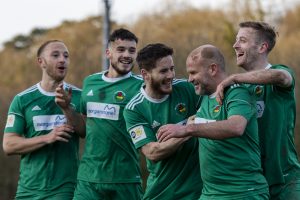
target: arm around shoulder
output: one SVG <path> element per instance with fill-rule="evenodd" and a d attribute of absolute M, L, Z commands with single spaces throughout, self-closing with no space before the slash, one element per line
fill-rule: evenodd
<path fill-rule="evenodd" d="M 280 87 L 290 87 L 293 81 L 292 75 L 287 71 L 282 69 L 265 69 L 261 70 L 257 70 L 249 72 L 237 74 L 234 74 L 230 76 L 234 83 L 240 83 L 259 84 L 274 84 Z"/>

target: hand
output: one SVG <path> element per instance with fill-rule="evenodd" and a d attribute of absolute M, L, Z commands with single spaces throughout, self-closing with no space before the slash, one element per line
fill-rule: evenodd
<path fill-rule="evenodd" d="M 55 101 L 57 105 L 63 109 L 69 108 L 67 107 L 70 105 L 72 94 L 72 88 L 69 88 L 67 93 L 63 88 L 63 84 L 61 84 L 56 88 L 55 93 Z"/>
<path fill-rule="evenodd" d="M 47 143 L 49 144 L 53 143 L 57 141 L 68 142 L 71 137 L 72 137 L 71 135 L 74 131 L 73 127 L 67 124 L 63 124 L 65 125 L 58 126 L 56 127 L 50 132 L 46 135 L 45 135 Z"/>
<path fill-rule="evenodd" d="M 228 87 L 230 85 L 235 84 L 233 76 L 229 76 L 220 83 L 219 84 L 217 87 L 216 92 L 216 99 L 219 104 L 222 105 L 222 104 L 224 97 L 224 88 Z"/>
<path fill-rule="evenodd" d="M 176 124 L 167 124 L 169 125 L 164 125 L 160 127 L 157 133 L 157 137 L 159 142 L 162 142 L 166 141 L 171 138 L 183 138 L 187 136 L 187 133 L 185 131 L 185 126 Z"/>

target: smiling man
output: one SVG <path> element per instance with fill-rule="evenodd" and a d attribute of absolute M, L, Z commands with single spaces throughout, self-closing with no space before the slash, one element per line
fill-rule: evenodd
<path fill-rule="evenodd" d="M 79 112 L 79 104 L 81 91 L 75 87 L 63 82 L 68 70 L 69 60 L 69 53 L 67 48 L 63 42 L 58 40 L 50 40 L 41 45 L 37 53 L 37 61 L 42 71 L 42 81 L 15 96 L 10 106 L 6 126 L 4 131 L 3 144 L 4 152 L 9 155 L 21 155 L 20 175 L 17 190 L 16 199 L 47 199 L 68 200 L 72 199 L 76 182 L 77 171 L 79 162 L 78 152 L 79 146 L 79 133 L 74 131 L 73 127 L 67 124 L 66 119 L 61 110 L 55 103 L 55 89 L 60 83 L 63 89 L 73 89 L 73 96 L 70 100 L 72 107 L 75 111 Z"/>
<path fill-rule="evenodd" d="M 103 200 L 107 199 L 114 200 L 139 200 L 142 196 L 142 191 L 138 152 L 136 151 L 126 130 L 123 114 L 123 110 L 125 106 L 133 96 L 140 88 L 143 80 L 130 72 L 134 66 L 137 54 L 137 45 L 138 39 L 133 33 L 128 30 L 122 28 L 116 30 L 110 35 L 108 48 L 106 54 L 110 61 L 109 70 L 89 75 L 84 81 L 81 99 L 81 115 L 76 114 L 68 103 L 72 93 L 66 94 L 61 87 L 57 88 L 56 102 L 60 105 L 68 119 L 77 131 L 81 132 L 86 135 L 85 147 L 78 171 L 78 183 L 75 191 L 74 200 Z"/>
<path fill-rule="evenodd" d="M 215 92 L 218 84 L 227 77 L 225 70 L 225 62 L 224 57 L 217 47 L 210 45 L 202 45 L 191 52 L 188 57 L 186 63 L 186 68 L 189 75 L 189 81 L 194 84 L 196 93 L 204 96 L 201 105 L 196 114 L 195 123 L 184 126 L 177 124 L 171 124 L 160 127 L 157 136 L 161 142 L 168 141 L 175 138 L 195 137 L 199 137 L 199 151 L 201 174 L 203 185 L 201 200 L 245 200 L 267 200 L 269 195 L 266 181 L 262 174 L 256 116 L 256 112 L 253 98 L 245 86 L 238 85 L 228 88 L 225 92 L 224 104 L 221 107 L 215 99 Z"/>
<path fill-rule="evenodd" d="M 236 61 L 238 66 L 246 70 L 246 73 L 234 74 L 222 81 L 218 87 L 217 94 L 220 104 L 223 97 L 223 91 L 228 85 L 239 83 L 248 83 L 250 88 L 256 97 L 257 114 L 262 160 L 263 171 L 269 185 L 271 200 L 286 199 L 300 200 L 300 165 L 294 143 L 294 133 L 296 113 L 295 86 L 295 81 L 294 74 L 291 69 L 283 65 L 271 65 L 268 60 L 268 56 L 276 44 L 276 33 L 274 28 L 270 25 L 264 22 L 250 21 L 239 23 L 240 28 L 236 37 L 236 41 L 233 46 L 236 53 Z"/>
<path fill-rule="evenodd" d="M 124 113 L 127 129 L 136 148 L 140 150 L 145 155 L 147 163 L 147 167 L 150 174 L 148 178 L 145 193 L 143 199 L 152 200 L 172 200 L 176 199 L 185 200 L 198 200 L 200 196 L 202 188 L 202 183 L 200 173 L 198 154 L 198 139 L 189 137 L 170 140 L 166 142 L 157 142 L 156 133 L 160 126 L 170 123 L 186 124 L 188 117 L 195 114 L 199 97 L 194 92 L 193 86 L 185 80 L 174 79 L 175 75 L 173 59 L 173 49 L 163 44 L 158 43 L 156 44 L 149 44 L 138 52 L 137 61 L 145 83 L 138 94 L 127 104 Z"/>

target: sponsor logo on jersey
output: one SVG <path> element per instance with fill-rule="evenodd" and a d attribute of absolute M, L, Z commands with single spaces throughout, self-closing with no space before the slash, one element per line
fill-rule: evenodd
<path fill-rule="evenodd" d="M 265 108 L 265 104 L 264 101 L 256 101 L 257 116 L 257 118 L 263 117 L 262 116 Z"/>
<path fill-rule="evenodd" d="M 93 90 L 90 90 L 87 94 L 87 96 L 93 96 Z"/>
<path fill-rule="evenodd" d="M 15 119 L 15 115 L 11 114 L 9 116 L 8 114 L 6 125 L 6 126 L 4 127 L 9 128 L 14 126 Z"/>
<path fill-rule="evenodd" d="M 214 109 L 213 110 L 214 113 L 218 113 L 220 110 L 221 106 L 220 105 L 216 105 Z"/>
<path fill-rule="evenodd" d="M 122 91 L 117 91 L 116 93 L 115 91 L 114 97 L 116 102 L 121 102 L 125 100 L 125 93 Z"/>
<path fill-rule="evenodd" d="M 62 125 L 66 123 L 66 119 L 64 115 L 43 115 L 39 116 L 34 116 L 33 118 L 33 122 L 35 130 L 36 131 L 51 130 L 55 127 Z"/>
<path fill-rule="evenodd" d="M 177 114 L 184 115 L 187 111 L 186 105 L 184 103 L 180 103 L 176 105 L 175 109 Z"/>
<path fill-rule="evenodd" d="M 105 119 L 114 120 L 118 120 L 119 118 L 119 114 L 120 106 L 118 105 L 101 103 L 89 102 L 87 104 L 87 117 L 91 117 Z"/>
<path fill-rule="evenodd" d="M 215 120 L 208 119 L 196 117 L 194 121 L 196 125 L 197 124 L 201 124 L 215 122 L 217 121 Z"/>
<path fill-rule="evenodd" d="M 258 96 L 262 95 L 263 91 L 263 86 L 262 86 L 259 85 L 255 87 L 254 90 L 255 95 Z"/>
<path fill-rule="evenodd" d="M 146 138 L 146 134 L 144 130 L 143 126 L 140 125 L 140 126 L 135 127 L 130 130 L 129 132 L 131 137 L 134 144 Z"/>
<path fill-rule="evenodd" d="M 154 120 L 151 126 L 153 129 L 161 125 L 160 123 L 155 120 Z"/>
<path fill-rule="evenodd" d="M 38 111 L 42 109 L 37 105 L 33 107 L 32 110 L 33 111 Z"/>

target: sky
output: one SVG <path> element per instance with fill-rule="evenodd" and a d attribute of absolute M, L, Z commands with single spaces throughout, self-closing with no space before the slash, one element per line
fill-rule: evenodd
<path fill-rule="evenodd" d="M 0 46 L 5 42 L 20 34 L 27 35 L 35 28 L 51 28 L 57 26 L 65 20 L 82 20 L 87 17 L 102 14 L 104 10 L 104 5 L 103 0 L 3 0 L 0 4 Z M 132 21 L 132 19 L 136 19 L 140 14 L 154 11 L 160 7 L 162 0 L 110 0 L 111 4 L 111 18 L 120 23 L 128 21 Z M 188 2 L 195 6 L 199 5 L 200 0 L 185 0 L 183 1 Z M 221 2 L 225 0 L 217 0 Z"/>
<path fill-rule="evenodd" d="M 98 15 L 102 14 L 104 10 L 104 0 L 2 0 L 0 4 L 0 48 L 3 43 L 10 40 L 14 37 L 21 34 L 23 35 L 27 35 L 35 28 L 52 28 L 58 25 L 65 20 L 75 20 L 79 21 L 85 19 L 86 17 Z M 111 4 L 111 16 L 112 20 L 122 23 L 135 20 L 141 14 L 155 11 L 161 7 L 162 0 L 110 0 Z M 230 0 L 213 0 L 209 1 L 199 0 L 166 0 L 170 2 L 182 1 L 196 7 L 202 7 L 214 8 L 225 4 Z M 278 5 L 283 3 L 288 6 L 291 2 L 300 1 L 300 0 L 260 0 L 263 2 L 272 2 L 272 6 L 276 1 Z"/>

